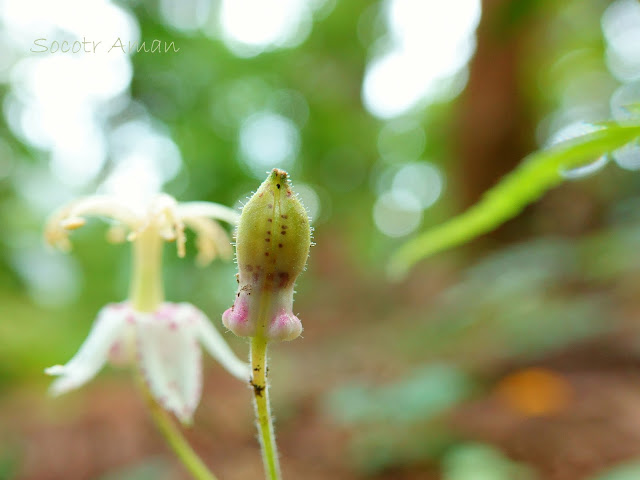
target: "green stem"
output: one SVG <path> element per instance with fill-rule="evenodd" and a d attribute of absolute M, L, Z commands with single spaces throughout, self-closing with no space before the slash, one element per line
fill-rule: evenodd
<path fill-rule="evenodd" d="M 141 382 L 143 392 L 149 410 L 156 426 L 178 458 L 180 459 L 184 466 L 192 475 L 197 480 L 217 480 L 214 474 L 210 472 L 207 467 L 198 456 L 191 447 L 180 431 L 166 412 L 155 400 L 145 384 Z"/>
<path fill-rule="evenodd" d="M 140 312 L 155 312 L 164 300 L 162 277 L 162 258 L 163 240 L 158 231 L 152 224 L 139 233 L 133 243 L 132 276 L 130 299 L 133 309 Z M 151 416 L 158 429 L 181 462 L 196 480 L 217 480 L 191 447 L 169 415 L 155 399 L 138 371 L 138 380 Z"/>
<path fill-rule="evenodd" d="M 164 300 L 162 276 L 162 260 L 163 240 L 156 228 L 150 225 L 139 233 L 137 237 L 133 242 L 132 275 L 130 298 L 134 309 L 141 312 L 154 312 Z"/>
<path fill-rule="evenodd" d="M 265 339 L 261 337 L 253 337 L 251 340 L 251 356 L 252 378 L 251 384 L 253 388 L 254 396 L 254 403 L 261 447 L 266 477 L 270 480 L 281 480 L 279 461 L 269 404 L 267 374 L 267 343 Z"/>

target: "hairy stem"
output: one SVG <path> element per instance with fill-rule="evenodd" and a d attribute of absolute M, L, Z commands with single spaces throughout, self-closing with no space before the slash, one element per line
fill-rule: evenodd
<path fill-rule="evenodd" d="M 159 404 L 155 400 L 142 380 L 140 384 L 149 410 L 155 425 L 184 466 L 196 480 L 217 480 L 216 476 L 210 472 L 208 468 L 191 447 L 171 418 Z"/>
<path fill-rule="evenodd" d="M 267 371 L 267 343 L 265 339 L 261 337 L 253 337 L 251 340 L 251 356 L 252 378 L 251 384 L 253 388 L 256 417 L 265 471 L 265 474 L 268 480 L 280 480 L 281 476 L 277 449 L 272 421 L 268 394 Z"/>

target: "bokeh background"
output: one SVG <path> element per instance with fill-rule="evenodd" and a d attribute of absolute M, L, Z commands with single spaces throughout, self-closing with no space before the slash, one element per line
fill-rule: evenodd
<path fill-rule="evenodd" d="M 73 235 L 74 251 L 68 255 L 44 247 L 42 225 L 50 211 L 73 198 L 99 191 L 132 198 L 161 189 L 182 201 L 206 200 L 239 206 L 274 166 L 287 169 L 312 218 L 316 238 L 307 271 L 298 281 L 295 309 L 305 324 L 304 338 L 272 348 L 272 396 L 285 479 L 618 480 L 640 478 L 640 179 L 640 156 L 634 147 L 597 160 L 598 171 L 569 172 L 567 181 L 492 234 L 418 264 L 403 282 L 390 282 L 385 274 L 389 256 L 406 239 L 463 211 L 532 151 L 621 114 L 620 106 L 640 98 L 640 5 L 637 0 L 270 0 L 146 0 L 114 2 L 99 0 L 0 0 L 0 479 L 187 479 L 151 424 L 128 371 L 108 368 L 84 388 L 56 399 L 48 398 L 44 367 L 67 361 L 82 343 L 101 305 L 126 298 L 130 249 L 105 241 L 106 224 L 96 219 Z M 203 398 L 188 437 L 219 478 L 233 480 L 262 478 L 248 390 L 207 358 Z M 171 244 L 165 249 L 165 280 L 168 300 L 193 302 L 223 331 L 219 316 L 233 301 L 235 265 L 219 262 L 199 269 L 191 235 L 186 259 L 178 259 Z M 63 41 L 89 41 L 89 54 L 55 51 Z M 247 355 L 246 342 L 225 334 L 240 356 Z"/>

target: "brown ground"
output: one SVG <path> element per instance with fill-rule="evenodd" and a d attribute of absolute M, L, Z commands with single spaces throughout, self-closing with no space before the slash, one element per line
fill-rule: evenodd
<path fill-rule="evenodd" d="M 640 362 L 581 368 L 565 367 L 563 375 L 571 386 L 573 396 L 568 408 L 549 416 L 527 417 L 507 408 L 494 392 L 451 412 L 450 424 L 464 438 L 497 444 L 511 458 L 530 464 L 547 480 L 578 480 L 624 460 L 640 457 Z M 166 458 L 169 466 L 165 479 L 188 478 L 156 433 L 146 414 L 141 400 L 124 377 L 93 382 L 83 393 L 44 403 L 37 391 L 23 391 L 13 394 L 2 402 L 2 412 L 12 412 L 12 416 L 3 420 L 10 438 L 23 438 L 23 473 L 18 477 L 25 480 L 88 479 L 132 465 L 152 457 Z M 209 369 L 203 399 L 196 416 L 196 425 L 187 435 L 197 450 L 221 479 L 238 480 L 263 478 L 249 402 L 250 392 L 218 369 Z M 358 473 L 347 457 L 349 434 L 329 420 L 312 393 L 297 398 L 294 406 L 281 398 L 275 402 L 275 412 L 282 411 L 277 423 L 279 444 L 286 479 L 349 479 L 370 478 Z M 436 479 L 433 469 L 425 466 L 415 466 L 373 477 L 377 479 Z"/>
<path fill-rule="evenodd" d="M 314 252 L 315 289 L 313 304 L 305 296 L 298 307 L 306 326 L 304 338 L 274 347 L 272 354 L 273 405 L 285 479 L 331 479 L 424 480 L 439 479 L 435 464 L 412 465 L 367 478 L 349 457 L 351 432 L 335 423 L 325 411 L 325 394 L 335 386 L 354 378 L 384 382 L 395 377 L 401 367 L 382 353 L 380 329 L 398 321 L 393 309 L 383 306 L 391 298 L 416 312 L 427 308 L 439 289 L 434 276 L 447 278 L 446 272 L 434 270 L 430 275 L 419 274 L 404 286 L 377 285 L 344 273 L 358 271 L 354 266 L 344 266 L 345 254 L 327 249 Z M 493 389 L 450 413 L 447 420 L 460 439 L 485 441 L 497 446 L 510 457 L 530 465 L 545 480 L 578 480 L 624 460 L 640 456 L 640 359 L 634 354 L 637 335 L 631 328 L 545 358 L 537 365 L 560 375 L 572 394 L 567 404 L 550 414 L 530 417 L 507 407 Z M 166 475 L 158 480 L 188 478 L 153 427 L 127 374 L 102 374 L 83 389 L 54 400 L 45 397 L 44 386 L 18 388 L 0 398 L 0 445 L 9 445 L 21 452 L 21 480 L 91 479 L 153 459 L 166 463 Z M 187 437 L 221 480 L 262 479 L 262 469 L 253 422 L 249 389 L 223 372 L 208 357 L 203 398 Z M 497 380 L 528 365 L 508 365 L 489 373 Z"/>

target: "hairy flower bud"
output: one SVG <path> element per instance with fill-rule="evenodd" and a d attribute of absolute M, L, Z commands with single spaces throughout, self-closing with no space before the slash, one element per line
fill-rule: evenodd
<path fill-rule="evenodd" d="M 292 312 L 294 283 L 299 274 L 304 270 L 311 242 L 311 231 L 306 211 L 290 187 L 287 173 L 275 168 L 245 206 L 239 220 L 236 237 L 236 252 L 239 271 L 238 278 L 239 286 L 234 305 L 223 314 L 223 324 L 238 336 L 262 337 L 268 340 L 291 340 L 299 336 L 302 330 L 301 322 Z"/>

